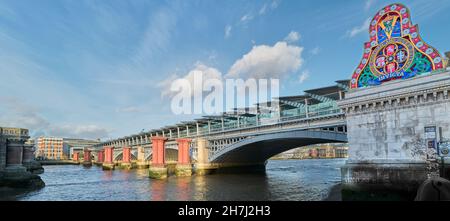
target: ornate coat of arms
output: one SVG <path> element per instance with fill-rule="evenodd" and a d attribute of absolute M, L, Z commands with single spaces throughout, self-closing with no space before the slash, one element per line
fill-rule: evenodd
<path fill-rule="evenodd" d="M 358 88 L 381 84 L 383 82 L 396 79 L 401 79 L 410 78 L 425 73 L 444 68 L 444 59 L 437 50 L 424 42 L 420 36 L 418 26 L 412 24 L 408 8 L 401 4 L 392 4 L 380 10 L 371 21 L 369 30 L 370 36 L 370 42 L 365 43 L 364 55 L 360 63 L 352 76 L 350 84 L 351 88 Z"/>

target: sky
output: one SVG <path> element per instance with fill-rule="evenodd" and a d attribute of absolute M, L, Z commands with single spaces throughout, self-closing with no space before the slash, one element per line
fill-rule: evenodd
<path fill-rule="evenodd" d="M 303 90 L 332 85 L 335 80 L 349 79 L 362 55 L 364 42 L 369 40 L 368 22 L 380 8 L 395 2 L 403 3 L 410 8 L 413 24 L 419 24 L 422 39 L 443 53 L 450 50 L 448 21 L 450 21 L 450 0 L 411 0 L 407 1 L 347 0 L 338 1 L 324 0 L 301 1 L 297 0 L 202 0 L 172 0 L 168 1 L 148 0 L 21 0 L 0 0 L 0 126 L 8 126 L 28 128 L 33 136 L 51 136 L 96 139 L 110 139 L 137 133 L 196 118 L 191 115 L 174 115 L 170 107 L 170 83 L 179 78 L 188 78 L 193 71 L 200 70 L 212 78 L 237 77 L 245 79 L 251 77 L 280 78 L 280 96 L 302 94 Z"/>

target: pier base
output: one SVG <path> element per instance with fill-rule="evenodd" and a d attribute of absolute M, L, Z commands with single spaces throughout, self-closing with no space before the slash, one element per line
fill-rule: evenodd
<path fill-rule="evenodd" d="M 120 164 L 119 168 L 122 169 L 131 170 L 133 167 L 132 163 L 120 163 Z"/>
<path fill-rule="evenodd" d="M 184 165 L 176 165 L 175 170 L 175 175 L 178 176 L 192 176 L 192 166 L 190 164 Z"/>
<path fill-rule="evenodd" d="M 45 184 L 39 176 L 26 171 L 26 168 L 22 166 L 14 166 L 12 167 L 7 167 L 0 175 L 0 186 L 4 186 L 18 188 L 23 188 L 36 189 L 41 188 L 45 186 Z"/>
<path fill-rule="evenodd" d="M 342 182 L 342 200 L 413 200 L 416 195 L 418 187 L 427 179 L 427 165 L 424 163 L 408 163 L 379 162 L 375 163 L 348 163 L 341 168 Z"/>
<path fill-rule="evenodd" d="M 26 167 L 27 171 L 31 172 L 33 174 L 40 174 L 44 173 L 44 169 L 40 163 L 34 160 L 30 162 L 25 162 L 24 161 L 23 166 Z"/>
<path fill-rule="evenodd" d="M 104 170 L 114 170 L 115 166 L 115 164 L 113 163 L 103 163 L 102 168 Z"/>
<path fill-rule="evenodd" d="M 91 167 L 92 166 L 92 162 L 87 161 L 83 161 L 85 162 L 82 162 L 82 165 L 85 167 Z"/>
<path fill-rule="evenodd" d="M 168 174 L 168 171 L 166 167 L 158 167 L 150 166 L 149 169 L 149 177 L 153 179 L 166 179 Z"/>
<path fill-rule="evenodd" d="M 195 164 L 195 168 L 194 170 L 196 175 L 208 175 L 213 173 L 217 170 L 217 166 L 212 164 L 206 163 L 208 164 Z"/>
<path fill-rule="evenodd" d="M 136 164 L 136 168 L 139 169 L 145 169 L 149 168 L 149 163 L 145 162 L 137 162 Z"/>

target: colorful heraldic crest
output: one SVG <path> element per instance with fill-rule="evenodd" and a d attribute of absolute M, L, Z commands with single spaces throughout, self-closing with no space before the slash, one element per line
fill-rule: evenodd
<path fill-rule="evenodd" d="M 370 24 L 369 32 L 370 34 L 370 42 L 365 43 L 365 48 L 363 57 L 359 65 L 352 76 L 351 83 L 351 88 L 360 88 L 374 85 L 378 85 L 384 82 L 397 79 L 404 79 L 409 78 L 438 69 L 444 68 L 444 61 L 438 51 L 424 42 L 419 35 L 419 30 L 417 25 L 412 25 L 409 11 L 404 5 L 398 4 L 392 4 L 380 10 L 374 17 Z"/>

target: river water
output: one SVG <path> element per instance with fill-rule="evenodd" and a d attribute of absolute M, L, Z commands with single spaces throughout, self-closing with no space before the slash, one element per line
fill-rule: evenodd
<path fill-rule="evenodd" d="M 179 200 L 183 201 L 198 200 L 280 200 L 299 201 L 324 200 L 328 195 L 332 187 L 340 183 L 340 167 L 345 163 L 345 159 L 316 159 L 312 160 L 272 160 L 268 162 L 265 174 L 217 174 L 202 176 L 182 177 L 171 176 L 166 180 L 152 180 L 147 177 L 147 170 L 134 170 L 128 171 L 124 170 L 104 171 L 98 165 L 87 168 L 77 165 L 45 166 L 45 173 L 40 175 L 47 186 L 39 190 L 16 196 L 16 200 L 38 201 L 61 200 L 67 201 L 90 200 L 132 201 L 139 200 Z"/>

